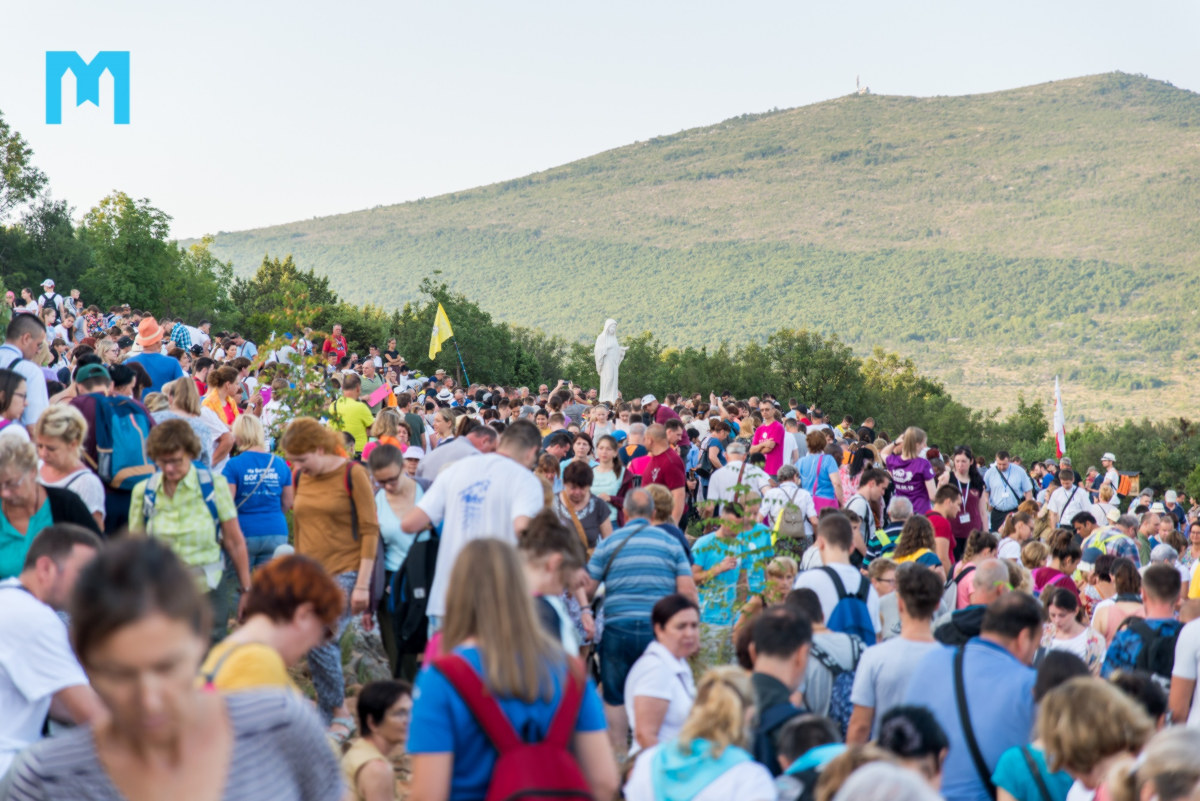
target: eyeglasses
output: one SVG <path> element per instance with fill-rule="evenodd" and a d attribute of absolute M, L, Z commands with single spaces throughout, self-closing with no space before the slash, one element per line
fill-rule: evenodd
<path fill-rule="evenodd" d="M 13 397 L 17 397 L 26 398 L 27 394 L 24 392 L 14 392 L 12 393 Z"/>
<path fill-rule="evenodd" d="M 0 482 L 0 492 L 13 491 L 19 488 L 30 477 L 31 473 L 26 473 L 19 477 L 19 478 L 3 482 Z"/>
<path fill-rule="evenodd" d="M 375 476 L 375 482 L 379 485 L 384 487 L 397 484 L 402 479 L 402 474 L 398 473 L 397 475 L 385 478 L 383 477 Z"/>

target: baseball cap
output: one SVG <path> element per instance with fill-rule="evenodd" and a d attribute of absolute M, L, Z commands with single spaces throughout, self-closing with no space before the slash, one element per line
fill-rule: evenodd
<path fill-rule="evenodd" d="M 647 394 L 641 398 L 641 404 L 645 405 L 646 404 L 656 401 L 656 397 L 652 394 Z"/>
<path fill-rule="evenodd" d="M 45 287 L 48 286 L 55 286 L 55 282 L 52 279 L 48 278 L 42 282 L 41 286 Z"/>
<path fill-rule="evenodd" d="M 1167 490 L 1164 495 L 1164 499 L 1166 503 L 1173 503 L 1177 502 L 1178 498 L 1177 493 L 1173 490 Z"/>
<path fill-rule="evenodd" d="M 1115 455 L 1111 452 L 1106 452 L 1101 456 L 1101 461 L 1110 461 L 1115 463 Z"/>
<path fill-rule="evenodd" d="M 103 377 L 111 382 L 111 376 L 108 370 L 103 364 L 93 363 L 84 366 L 79 369 L 75 376 L 75 381 L 78 382 L 90 380 L 99 377 Z"/>
<path fill-rule="evenodd" d="M 424 449 L 419 446 L 410 446 L 404 453 L 404 458 L 420 461 L 425 455 Z"/>
<path fill-rule="evenodd" d="M 132 347 L 134 343 L 133 339 L 127 336 L 121 336 L 117 341 L 118 347 L 123 350 Z"/>

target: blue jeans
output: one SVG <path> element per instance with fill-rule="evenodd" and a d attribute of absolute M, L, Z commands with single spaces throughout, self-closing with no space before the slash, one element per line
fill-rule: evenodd
<path fill-rule="evenodd" d="M 624 702 L 624 685 L 632 665 L 640 657 L 654 638 L 651 622 L 648 618 L 644 621 L 623 619 L 606 622 L 599 648 L 600 674 L 603 702 L 612 706 L 622 706 Z"/>
<path fill-rule="evenodd" d="M 340 639 L 351 618 L 350 609 L 350 597 L 357 578 L 357 571 L 351 571 L 334 576 L 335 581 L 340 585 L 345 593 L 346 605 L 335 627 L 335 636 L 331 642 L 317 647 L 309 651 L 307 659 L 318 703 L 319 711 L 327 726 L 332 720 L 334 711 L 343 705 L 345 698 L 345 688 L 342 664 Z"/>
<path fill-rule="evenodd" d="M 277 548 L 288 543 L 288 535 L 245 536 L 250 573 L 253 573 L 256 568 L 272 559 Z"/>

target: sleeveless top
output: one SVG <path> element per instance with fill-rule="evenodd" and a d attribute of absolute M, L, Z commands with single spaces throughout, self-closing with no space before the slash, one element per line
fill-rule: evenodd
<path fill-rule="evenodd" d="M 341 769 L 343 778 L 348 788 L 352 791 L 355 801 L 363 801 L 363 797 L 359 794 L 356 782 L 358 774 L 368 763 L 378 760 L 386 762 L 391 770 L 391 764 L 375 745 L 365 739 L 357 738 L 341 759 Z"/>

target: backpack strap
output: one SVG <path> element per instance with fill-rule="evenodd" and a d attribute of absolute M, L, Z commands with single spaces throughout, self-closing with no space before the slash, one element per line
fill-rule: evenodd
<path fill-rule="evenodd" d="M 977 773 L 989 797 L 995 799 L 997 789 L 991 779 L 991 773 L 984 758 L 971 723 L 965 690 L 964 667 L 966 645 L 962 645 L 956 652 L 954 658 L 954 686 L 957 710 L 966 743 Z"/>
<path fill-rule="evenodd" d="M 952 585 L 956 586 L 967 576 L 974 572 L 977 567 L 973 564 L 968 564 L 957 576 L 953 576 L 946 581 L 944 589 L 949 589 Z"/>
<path fill-rule="evenodd" d="M 353 493 L 353 487 L 352 470 L 354 465 L 353 461 L 348 459 L 346 463 L 344 478 L 345 488 L 350 501 L 350 512 L 351 532 L 355 542 L 359 541 L 359 527 L 358 512 Z"/>
<path fill-rule="evenodd" d="M 583 662 L 577 658 L 568 659 L 561 699 L 543 742 L 555 748 L 565 750 L 569 747 L 582 703 L 585 684 Z"/>
<path fill-rule="evenodd" d="M 815 659 L 831 673 L 834 678 L 848 671 L 843 667 L 826 651 L 817 643 L 813 642 L 810 647 L 810 656 Z"/>
<path fill-rule="evenodd" d="M 244 646 L 254 644 L 262 644 L 260 643 L 237 643 L 223 653 L 214 665 L 210 671 L 206 671 L 201 674 L 203 681 L 203 689 L 209 692 L 213 692 L 217 690 L 215 683 L 216 678 L 227 659 Z"/>
<path fill-rule="evenodd" d="M 466 705 L 500 756 L 520 747 L 522 742 L 498 702 L 469 663 L 461 656 L 451 653 L 437 658 L 432 664 L 449 682 Z"/>
<path fill-rule="evenodd" d="M 150 533 L 150 522 L 154 514 L 157 497 L 157 492 L 162 480 L 162 472 L 156 471 L 146 482 L 143 494 L 142 513 L 146 532 Z"/>
<path fill-rule="evenodd" d="M 764 709 L 759 718 L 759 730 L 765 732 L 771 732 L 794 717 L 801 712 L 787 700 Z"/>
<path fill-rule="evenodd" d="M 829 577 L 837 593 L 839 602 L 847 597 L 848 593 L 838 573 L 830 566 L 822 566 L 820 569 Z"/>
<path fill-rule="evenodd" d="M 192 464 L 196 471 L 202 497 L 213 521 L 216 541 L 222 543 L 221 523 L 219 513 L 215 500 L 215 487 L 212 474 L 210 470 L 197 461 Z"/>
<path fill-rule="evenodd" d="M 1023 757 L 1026 765 L 1036 785 L 1042 801 L 1053 801 L 1053 797 L 1050 792 L 1039 767 L 1036 762 L 1028 745 L 1023 745 L 1019 750 Z"/>

